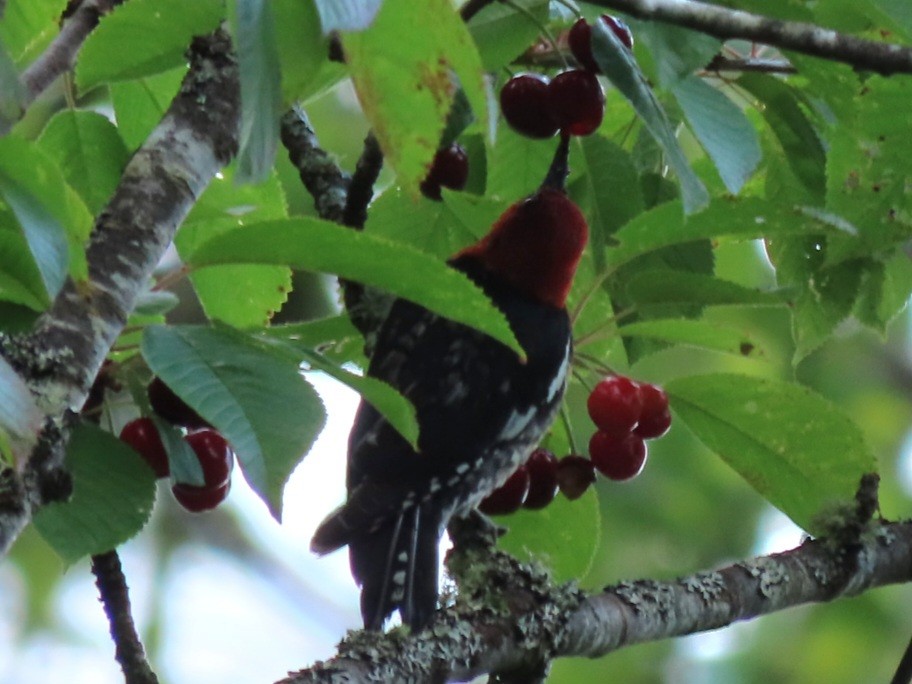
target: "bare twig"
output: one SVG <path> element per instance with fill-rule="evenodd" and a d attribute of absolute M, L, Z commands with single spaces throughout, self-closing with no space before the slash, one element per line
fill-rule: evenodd
<path fill-rule="evenodd" d="M 117 552 L 112 550 L 92 557 L 92 571 L 96 578 L 96 584 L 109 623 L 110 633 L 115 646 L 115 658 L 121 667 L 126 684 L 158 684 L 158 679 L 147 661 L 143 647 L 135 627 L 132 614 L 128 588 Z"/>
<path fill-rule="evenodd" d="M 281 126 L 281 139 L 289 154 L 289 158 L 298 170 L 301 180 L 314 200 L 315 206 L 320 217 L 329 221 L 342 222 L 350 179 L 319 145 L 316 135 L 303 109 L 295 106 L 282 117 Z"/>
<path fill-rule="evenodd" d="M 897 73 L 912 73 L 912 47 L 896 44 L 889 44 L 865 40 L 807 23 L 781 20 L 692 0 L 591 0 L 592 4 L 623 12 L 640 19 L 670 23 L 705 33 L 724 40 L 743 39 L 830 60 L 846 63 L 857 69 L 873 71 L 885 75 Z"/>

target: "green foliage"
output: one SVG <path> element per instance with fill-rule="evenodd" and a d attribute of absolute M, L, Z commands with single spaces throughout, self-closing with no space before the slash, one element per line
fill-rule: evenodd
<path fill-rule="evenodd" d="M 84 424 L 75 429 L 69 442 L 65 464 L 73 479 L 73 494 L 68 502 L 46 505 L 34 518 L 34 525 L 65 563 L 71 564 L 86 555 L 102 553 L 115 548 L 134 536 L 148 521 L 155 500 L 154 473 L 134 451 L 109 433 L 90 425 Z"/>
<path fill-rule="evenodd" d="M 65 109 L 52 101 L 32 109 L 0 143 L 0 332 L 27 330 L 70 277 L 82 287 L 88 275 L 84 248 L 132 153 L 148 139 L 180 87 L 190 41 L 229 20 L 241 71 L 241 154 L 198 199 L 174 239 L 179 262 L 166 262 L 146 286 L 111 356 L 132 391 L 106 400 L 102 425 L 113 432 L 118 409 L 149 414 L 143 385 L 154 372 L 232 441 L 247 481 L 279 519 L 284 485 L 323 428 L 324 408 L 302 372 L 320 370 L 361 393 L 413 444 L 419 435 L 413 407 L 390 387 L 362 375 L 364 341 L 344 312 L 327 317 L 326 293 L 294 288 L 301 270 L 337 275 L 419 303 L 520 350 L 502 315 L 466 278 L 448 268 L 444 260 L 484 235 L 508 206 L 538 188 L 558 141 L 525 139 L 493 115 L 494 91 L 509 71 L 555 72 L 525 55 L 545 25 L 556 34 L 569 26 L 570 14 L 543 0 L 488 4 L 466 26 L 450 1 L 130 0 L 104 16 L 79 53 Z M 905 349 L 881 353 L 883 339 L 903 342 L 898 320 L 912 292 L 912 267 L 906 251 L 912 232 L 908 78 L 876 76 L 808 56 L 785 54 L 797 74 L 702 71 L 721 48 L 718 39 L 665 25 L 631 22 L 638 42 L 632 53 L 602 27 L 593 30 L 594 56 L 606 74 L 607 116 L 597 133 L 571 143 L 569 193 L 587 215 L 592 236 L 570 298 L 578 347 L 563 416 L 546 439 L 557 454 L 579 453 L 593 431 L 585 411 L 586 390 L 607 373 L 622 372 L 667 386 L 677 420 L 670 434 L 651 447 L 646 472 L 628 485 L 600 484 L 579 500 L 505 518 L 504 548 L 549 562 L 558 578 L 607 582 L 634 575 L 675 575 L 750 552 L 758 511 L 769 502 L 810 532 L 823 532 L 817 517 L 851 501 L 861 474 L 882 468 L 887 506 L 908 512 L 908 498 L 888 475 L 911 408 L 883 373 Z M 152 476 L 135 454 L 99 427 L 78 428 L 67 456 L 76 487 L 73 501 L 47 507 L 34 522 L 65 562 L 121 544 L 146 525 L 153 502 Z M 295 101 L 302 101 L 328 151 L 346 165 L 357 156 L 365 120 L 379 138 L 386 164 L 363 233 L 319 221 L 277 143 L 279 116 Z M 25 99 L 16 77 L 55 37 L 65 0 L 8 0 L 0 27 L 0 124 L 16 122 Z M 904 0 L 816 3 L 748 0 L 719 3 L 791 20 L 817 21 L 859 36 L 912 41 L 912 12 Z M 16 438 L 37 430 L 38 410 L 10 366 L 0 361 L 0 457 L 9 462 Z M 469 150 L 471 169 L 467 192 L 444 191 L 441 203 L 419 196 L 418 187 L 440 142 L 454 138 Z M 780 671 L 799 659 L 812 675 L 822 675 L 830 657 L 800 653 L 790 644 L 768 648 L 782 659 L 751 681 L 784 681 Z M 176 428 L 159 423 L 175 474 L 199 482 L 198 464 Z M 609 662 L 645 681 L 658 680 L 666 646 L 654 646 L 655 663 L 621 654 Z M 329 60 L 331 31 L 338 31 L 346 63 Z M 900 614 L 879 621 L 885 638 Z M 859 362 L 875 348 L 884 359 Z M 357 106 L 340 82 L 353 84 Z M 591 19 L 604 8 L 582 6 Z"/>
<path fill-rule="evenodd" d="M 848 416 L 809 390 L 792 384 L 740 375 L 719 374 L 678 379 L 666 386 L 675 410 L 702 440 L 774 504 L 812 534 L 824 532 L 818 517 L 838 504 L 847 505 L 853 501 L 862 474 L 877 471 L 876 461 L 860 430 Z"/>
<path fill-rule="evenodd" d="M 175 327 L 154 326 L 147 329 L 142 342 L 143 355 L 151 370 L 179 396 L 222 433 L 234 448 L 246 480 L 268 506 L 273 516 L 280 520 L 284 485 L 291 472 L 319 434 L 324 422 L 324 413 L 321 401 L 300 374 L 296 364 L 285 359 L 251 337 L 229 329 L 191 326 Z"/>
<path fill-rule="evenodd" d="M 76 82 L 80 89 L 87 90 L 104 83 L 132 80 L 154 75 L 179 66 L 184 60 L 184 54 L 193 36 L 206 34 L 215 29 L 221 20 L 224 9 L 222 0 L 199 0 L 189 4 L 176 0 L 140 0 L 123 4 L 100 22 L 98 29 L 91 34 L 82 48 L 76 69 Z M 149 35 L 154 35 L 156 40 L 150 40 Z"/>

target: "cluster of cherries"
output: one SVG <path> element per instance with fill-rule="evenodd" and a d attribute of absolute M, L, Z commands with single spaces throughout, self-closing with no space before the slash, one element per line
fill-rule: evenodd
<path fill-rule="evenodd" d="M 584 136 L 593 133 L 602 122 L 605 106 L 605 95 L 597 76 L 600 71 L 593 57 L 591 46 L 591 27 L 582 17 L 574 25 L 567 36 L 570 49 L 582 69 L 572 69 L 559 73 L 552 79 L 538 73 L 525 73 L 512 76 L 503 87 L 500 94 L 501 110 L 508 124 L 519 133 L 530 138 L 540 139 L 552 137 L 560 130 L 564 135 Z M 608 15 L 602 15 L 601 19 L 629 49 L 633 47 L 632 34 L 624 22 Z"/>
<path fill-rule="evenodd" d="M 505 120 L 518 133 L 534 139 L 550 138 L 560 131 L 567 135 L 584 136 L 593 133 L 603 121 L 605 103 L 605 95 L 597 77 L 600 70 L 593 57 L 591 46 L 591 26 L 581 17 L 568 32 L 568 43 L 573 56 L 584 69 L 570 69 L 558 74 L 552 79 L 537 73 L 522 73 L 510 78 L 500 92 L 500 104 Z M 438 202 L 441 198 L 441 187 L 462 191 L 468 181 L 468 158 L 464 148 L 455 142 L 437 151 L 428 174 L 419 186 L 423 195 Z M 605 14 L 600 19 L 629 50 L 633 48 L 633 36 L 628 26 L 621 19 Z"/>
<path fill-rule="evenodd" d="M 628 480 L 639 474 L 645 465 L 647 450 L 644 440 L 658 438 L 667 432 L 672 420 L 666 393 L 659 387 L 650 383 L 638 383 L 624 376 L 615 375 L 602 380 L 591 392 L 587 402 L 588 412 L 597 428 L 589 443 L 589 457 L 570 455 L 558 460 L 552 452 L 542 448 L 535 450 L 525 465 L 521 466 L 505 483 L 480 503 L 479 510 L 488 515 L 502 515 L 512 513 L 522 508 L 542 509 L 554 499 L 559 489 L 570 500 L 578 498 L 595 482 L 597 472 L 614 481 Z"/>
<path fill-rule="evenodd" d="M 186 430 L 184 438 L 198 459 L 203 474 L 204 484 L 200 486 L 179 481 L 172 483 L 172 492 L 176 500 L 186 509 L 192 512 L 200 512 L 213 509 L 226 498 L 230 489 L 235 454 L 225 438 L 169 388 L 161 379 L 155 377 L 147 388 L 150 404 L 157 415 L 171 424 Z M 120 434 L 120 439 L 134 449 L 152 469 L 158 478 L 168 477 L 170 473 L 168 457 L 158 430 L 153 420 L 148 417 L 140 417 L 126 424 Z"/>

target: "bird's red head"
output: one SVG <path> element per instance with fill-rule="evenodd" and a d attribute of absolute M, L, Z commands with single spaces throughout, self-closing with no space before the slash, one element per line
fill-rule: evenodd
<path fill-rule="evenodd" d="M 588 226 L 582 213 L 572 200 L 561 190 L 544 186 L 532 195 L 511 205 L 495 223 L 490 232 L 478 242 L 459 253 L 456 258 L 466 257 L 475 260 L 529 296 L 556 308 L 563 308 L 570 290 L 575 272 L 588 239 Z"/>

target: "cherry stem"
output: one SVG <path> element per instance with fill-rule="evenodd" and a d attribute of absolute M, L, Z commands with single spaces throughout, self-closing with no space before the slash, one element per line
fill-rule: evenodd
<path fill-rule="evenodd" d="M 606 329 L 617 324 L 617 323 L 631 315 L 635 312 L 635 308 L 631 307 L 619 312 L 588 332 L 580 336 L 574 340 L 574 347 L 578 348 L 603 339 L 609 335 L 606 334 Z"/>
<path fill-rule="evenodd" d="M 151 289 L 153 291 L 161 291 L 169 288 L 184 278 L 190 271 L 189 266 L 183 265 L 178 268 L 168 272 L 158 279 L 155 284 Z"/>
<path fill-rule="evenodd" d="M 562 192 L 565 191 L 565 185 L 569 170 L 568 161 L 570 136 L 562 131 L 560 140 L 553 159 L 548 171 L 541 185 L 542 188 L 552 188 Z"/>
<path fill-rule="evenodd" d="M 592 285 L 583 295 L 580 300 L 576 305 L 573 310 L 570 317 L 571 325 L 575 324 L 585 307 L 591 299 L 594 294 L 599 290 L 604 283 L 614 272 L 614 268 L 608 268 L 606 271 L 596 277 Z"/>
<path fill-rule="evenodd" d="M 583 353 L 574 353 L 574 361 L 578 362 L 589 370 L 597 372 L 606 375 L 613 375 L 614 371 L 595 357 L 591 355 Z"/>
<path fill-rule="evenodd" d="M 503 4 L 508 6 L 524 16 L 537 27 L 551 45 L 556 54 L 559 55 L 564 67 L 569 70 L 570 66 L 559 47 L 555 37 L 548 27 L 541 22 L 529 9 L 511 0 L 500 0 Z"/>
<path fill-rule="evenodd" d="M 577 445 L 573 433 L 569 416 L 565 403 L 562 403 L 560 411 L 561 420 L 567 434 L 570 449 L 571 453 L 579 455 L 580 453 L 577 448 Z"/>

